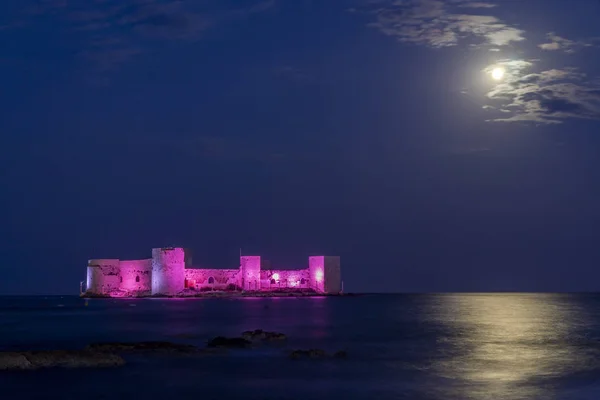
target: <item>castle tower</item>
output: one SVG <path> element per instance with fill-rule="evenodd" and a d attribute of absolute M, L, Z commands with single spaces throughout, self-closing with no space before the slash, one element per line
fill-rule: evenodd
<path fill-rule="evenodd" d="M 260 288 L 261 256 L 241 256 L 240 259 L 241 281 L 240 284 L 243 290 L 259 290 Z"/>
<path fill-rule="evenodd" d="M 92 259 L 88 261 L 86 283 L 86 292 L 90 294 L 100 295 L 107 294 L 112 290 L 118 289 L 120 281 L 120 263 L 118 259 Z"/>
<path fill-rule="evenodd" d="M 311 256 L 309 259 L 309 279 L 310 287 L 319 293 L 336 294 L 341 292 L 341 277 L 340 256 Z"/>
<path fill-rule="evenodd" d="M 185 272 L 185 253 L 183 248 L 154 248 L 152 251 L 152 295 L 175 295 L 184 290 Z"/>

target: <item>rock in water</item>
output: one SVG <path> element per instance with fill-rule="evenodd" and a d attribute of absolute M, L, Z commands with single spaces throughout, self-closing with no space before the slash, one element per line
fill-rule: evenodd
<path fill-rule="evenodd" d="M 296 359 L 301 358 L 325 358 L 327 355 L 325 351 L 321 349 L 311 349 L 307 350 L 295 350 L 290 354 L 290 358 Z"/>
<path fill-rule="evenodd" d="M 259 329 L 252 331 L 246 331 L 242 333 L 242 337 L 247 340 L 256 341 L 258 340 L 263 341 L 272 341 L 283 340 L 287 339 L 286 335 L 282 333 L 264 331 Z"/>
<path fill-rule="evenodd" d="M 306 358 L 317 359 L 330 358 L 328 357 L 338 358 L 338 359 L 347 357 L 347 351 L 337 351 L 331 356 L 327 354 L 324 350 L 320 349 L 310 349 L 308 350 L 294 350 L 289 356 L 293 359 Z"/>
<path fill-rule="evenodd" d="M 33 369 L 34 367 L 28 359 L 24 355 L 20 353 L 8 352 L 2 352 L 0 355 L 0 370 L 20 370 Z"/>
<path fill-rule="evenodd" d="M 191 345 L 174 343 L 170 342 L 152 341 L 146 342 L 124 342 L 102 343 L 96 343 L 88 345 L 85 349 L 98 352 L 111 352 L 115 353 L 124 352 L 166 352 L 189 353 L 193 353 L 199 351 L 198 347 Z"/>
<path fill-rule="evenodd" d="M 125 360 L 121 357 L 115 354 L 86 351 L 64 351 L 58 350 L 54 351 L 28 352 L 24 354 L 28 360 L 37 368 L 59 367 L 74 368 L 105 367 L 113 367 L 125 365 Z"/>
<path fill-rule="evenodd" d="M 250 346 L 251 342 L 242 337 L 236 338 L 229 338 L 221 336 L 211 339 L 207 344 L 207 346 L 212 348 L 216 347 L 227 348 L 246 348 Z"/>
<path fill-rule="evenodd" d="M 112 367 L 121 366 L 125 364 L 125 360 L 121 357 L 117 355 L 108 353 L 101 353 L 89 351 L 69 351 L 55 350 L 53 351 L 15 352 L 0 352 L 0 370 L 17 370 L 58 367 L 71 368 Z"/>

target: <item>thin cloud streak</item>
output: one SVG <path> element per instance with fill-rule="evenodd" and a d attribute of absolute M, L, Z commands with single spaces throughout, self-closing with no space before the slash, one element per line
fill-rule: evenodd
<path fill-rule="evenodd" d="M 154 41 L 196 41 L 201 39 L 205 31 L 224 18 L 223 15 L 246 15 L 265 11 L 275 6 L 275 0 L 260 1 L 243 10 L 208 10 L 204 2 L 186 2 L 175 0 L 71 0 L 41 0 L 35 7 L 25 10 L 28 19 L 27 24 L 35 24 L 38 17 L 50 17 L 56 19 L 56 25 L 68 32 L 74 32 L 81 37 L 83 49 L 78 53 L 79 57 L 89 62 L 100 71 L 114 70 L 123 64 L 132 60 L 136 56 L 149 50 Z"/>
<path fill-rule="evenodd" d="M 469 3 L 459 4 L 458 7 L 465 8 L 494 8 L 498 6 L 495 4 L 480 2 L 467 2 Z"/>
<path fill-rule="evenodd" d="M 371 11 L 376 17 L 376 21 L 368 25 L 380 30 L 384 34 L 395 37 L 400 42 L 431 46 L 436 48 L 454 46 L 458 45 L 463 40 L 477 40 L 482 43 L 497 46 L 504 46 L 524 40 L 524 31 L 508 24 L 493 16 L 459 13 L 460 9 L 470 8 L 477 9 L 491 9 L 493 5 L 488 3 L 471 2 L 459 0 L 453 3 L 449 4 L 440 0 L 399 0 L 384 2 L 380 1 L 370 4 L 378 7 Z"/>
<path fill-rule="evenodd" d="M 557 35 L 554 33 L 548 33 L 547 36 L 548 42 L 537 45 L 540 49 L 548 51 L 562 51 L 571 54 L 583 48 L 590 47 L 594 47 L 597 40 L 585 41 L 573 41 Z"/>

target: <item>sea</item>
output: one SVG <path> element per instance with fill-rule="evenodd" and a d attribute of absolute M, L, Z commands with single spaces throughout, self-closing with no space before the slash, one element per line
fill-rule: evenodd
<path fill-rule="evenodd" d="M 217 336 L 239 336 L 243 331 L 258 329 L 285 333 L 287 341 L 210 356 L 190 357 L 146 354 L 127 356 L 127 365 L 117 368 L 93 369 L 48 369 L 32 371 L 0 371 L 0 399 L 159 399 L 163 400 L 208 399 L 274 400 L 279 399 L 388 399 L 435 400 L 600 399 L 600 294 L 380 294 L 334 297 L 288 298 L 166 299 L 82 299 L 78 297 L 0 297 L 0 350 L 77 349 L 94 342 L 159 340 L 203 346 L 211 338 Z M 348 352 L 346 359 L 290 359 L 291 350 L 318 348 L 330 353 L 341 350 Z"/>

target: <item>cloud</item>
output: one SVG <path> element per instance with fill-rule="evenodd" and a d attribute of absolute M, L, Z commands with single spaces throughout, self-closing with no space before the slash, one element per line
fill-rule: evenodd
<path fill-rule="evenodd" d="M 458 7 L 465 8 L 493 8 L 497 6 L 495 4 L 480 2 L 466 2 L 468 3 L 459 4 Z"/>
<path fill-rule="evenodd" d="M 600 119 L 600 81 L 588 79 L 586 75 L 574 68 L 552 69 L 534 73 L 525 73 L 535 66 L 534 61 L 518 60 L 505 60 L 487 68 L 485 72 L 491 72 L 492 68 L 502 67 L 506 71 L 504 81 L 498 84 L 487 93 L 487 97 L 497 105 L 483 107 L 510 115 L 496 118 L 490 121 L 511 122 L 531 122 L 547 124 L 556 124 L 572 118 L 585 119 Z"/>
<path fill-rule="evenodd" d="M 560 50 L 566 53 L 574 53 L 578 50 L 585 47 L 591 47 L 595 44 L 591 42 L 575 41 L 564 38 L 553 33 L 548 33 L 547 36 L 549 42 L 538 45 L 542 50 L 551 51 L 556 51 Z"/>
<path fill-rule="evenodd" d="M 224 19 L 228 12 L 240 16 L 240 11 L 245 15 L 264 11 L 275 6 L 275 0 L 257 1 L 243 10 L 227 10 L 209 8 L 211 2 L 169 0 L 40 0 L 35 7 L 25 11 L 30 18 L 29 24 L 35 24 L 37 18 L 46 17 L 55 18 L 53 22 L 57 30 L 62 29 L 71 34 L 76 33 L 83 49 L 78 53 L 81 58 L 91 62 L 101 71 L 112 70 L 132 59 L 137 55 L 149 50 L 155 41 L 192 41 L 199 40 L 207 29 Z"/>
<path fill-rule="evenodd" d="M 376 22 L 369 24 L 385 34 L 394 37 L 401 42 L 425 45 L 438 48 L 458 45 L 461 40 L 474 39 L 485 44 L 497 46 L 504 46 L 524 40 L 524 31 L 503 22 L 494 16 L 469 14 L 457 12 L 464 8 L 491 9 L 493 4 L 456 0 L 450 3 L 439 0 L 391 0 L 374 2 L 379 7 L 372 11 L 376 16 Z"/>

